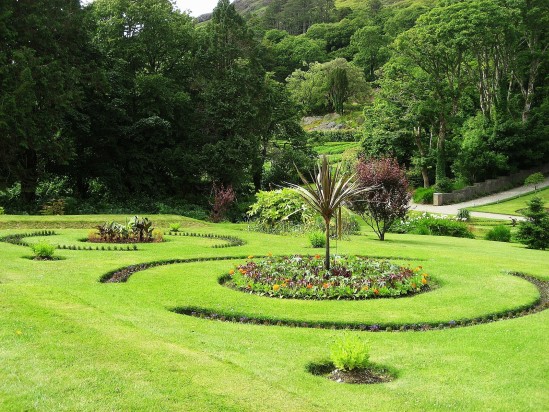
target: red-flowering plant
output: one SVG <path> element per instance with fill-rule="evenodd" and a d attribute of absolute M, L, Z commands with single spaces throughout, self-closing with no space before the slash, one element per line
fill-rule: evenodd
<path fill-rule="evenodd" d="M 405 218 L 408 211 L 411 194 L 408 189 L 409 185 L 404 168 L 400 167 L 397 160 L 393 158 L 384 158 L 366 160 L 362 159 L 358 162 L 356 174 L 360 187 L 369 187 L 373 189 L 361 193 L 353 198 L 352 209 L 364 219 L 382 241 L 385 239 L 385 234 L 397 220 Z"/>
<path fill-rule="evenodd" d="M 236 199 L 236 195 L 231 185 L 226 187 L 222 184 L 218 185 L 214 183 L 212 190 L 213 196 L 213 200 L 211 203 L 212 209 L 210 217 L 211 221 L 217 223 L 223 220 L 226 214 L 230 207 Z"/>

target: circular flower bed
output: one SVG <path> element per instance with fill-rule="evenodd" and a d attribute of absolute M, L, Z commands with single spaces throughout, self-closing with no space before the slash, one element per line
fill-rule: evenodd
<path fill-rule="evenodd" d="M 378 260 L 355 256 L 336 257 L 332 261 L 330 270 L 324 269 L 324 261 L 320 255 L 312 256 L 271 257 L 255 260 L 250 256 L 247 262 L 229 271 L 228 285 L 242 291 L 267 296 L 285 298 L 312 299 L 360 299 L 403 296 L 423 291 L 429 288 L 429 275 L 423 271 L 421 266 L 414 268 L 400 266 L 385 260 Z"/>

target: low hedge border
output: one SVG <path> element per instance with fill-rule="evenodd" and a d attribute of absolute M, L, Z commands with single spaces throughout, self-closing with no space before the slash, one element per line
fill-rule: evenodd
<path fill-rule="evenodd" d="M 336 322 L 307 322 L 281 318 L 272 318 L 265 316 L 259 316 L 255 317 L 244 314 L 213 311 L 209 309 L 189 306 L 172 308 L 171 311 L 180 314 L 204 319 L 246 324 L 251 324 L 271 326 L 278 326 L 341 330 L 349 330 L 373 332 L 390 332 L 423 331 L 467 327 L 526 316 L 543 311 L 549 308 L 549 281 L 544 281 L 521 273 L 513 272 L 509 275 L 519 277 L 535 285 L 540 293 L 540 297 L 532 304 L 501 312 L 493 313 L 470 319 L 454 320 L 442 323 L 435 322 L 419 323 L 378 323 L 372 324 Z"/>
<path fill-rule="evenodd" d="M 169 231 L 164 233 L 164 235 L 175 236 L 197 237 L 209 239 L 216 239 L 223 240 L 229 243 L 224 244 L 220 244 L 211 246 L 213 248 L 224 248 L 240 246 L 247 244 L 244 240 L 234 236 L 218 235 L 209 233 L 205 234 L 195 233 L 181 232 Z"/>

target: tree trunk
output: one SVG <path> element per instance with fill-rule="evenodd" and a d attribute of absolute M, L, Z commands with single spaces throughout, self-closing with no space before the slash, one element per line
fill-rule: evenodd
<path fill-rule="evenodd" d="M 436 176 L 436 183 L 446 178 L 446 170 L 445 147 L 445 141 L 447 130 L 447 121 L 444 115 L 440 115 L 439 120 L 439 132 L 437 146 L 437 153 Z"/>
<path fill-rule="evenodd" d="M 328 270 L 330 269 L 330 220 L 326 219 L 328 220 L 325 220 L 326 230 L 326 241 L 325 260 L 325 269 Z"/>
<path fill-rule="evenodd" d="M 418 150 L 422 159 L 426 158 L 426 154 L 423 145 L 421 141 L 421 128 L 419 127 L 414 127 L 414 134 L 416 145 L 418 148 Z M 425 188 L 431 187 L 430 186 L 430 181 L 429 179 L 427 167 L 422 162 L 421 167 L 421 171 Z"/>
<path fill-rule="evenodd" d="M 24 160 L 25 158 L 24 164 L 25 170 L 21 178 L 21 197 L 24 203 L 24 207 L 29 211 L 31 211 L 35 208 L 36 196 L 36 190 L 38 183 L 38 161 L 36 153 L 32 150 L 25 150 Z"/>

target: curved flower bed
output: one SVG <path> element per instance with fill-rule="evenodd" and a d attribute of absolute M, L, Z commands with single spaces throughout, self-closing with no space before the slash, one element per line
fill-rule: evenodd
<path fill-rule="evenodd" d="M 254 260 L 251 255 L 247 262 L 229 271 L 229 277 L 225 279 L 228 285 L 239 290 L 264 296 L 303 299 L 363 299 L 383 297 L 398 297 L 420 292 L 429 288 L 429 275 L 423 272 L 421 265 L 415 268 L 400 266 L 385 260 L 376 260 L 358 256 L 338 257 L 333 260 L 330 271 L 324 269 L 322 256 L 315 256 L 267 257 L 266 259 Z"/>

